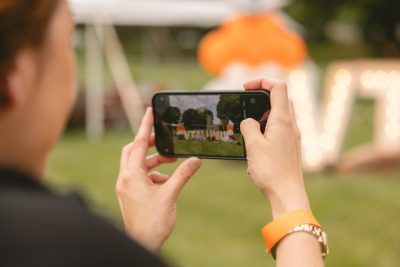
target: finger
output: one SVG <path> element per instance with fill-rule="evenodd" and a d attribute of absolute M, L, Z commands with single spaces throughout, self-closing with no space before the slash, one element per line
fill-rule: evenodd
<path fill-rule="evenodd" d="M 289 104 L 290 113 L 292 121 L 293 128 L 298 136 L 300 136 L 300 131 L 298 127 L 296 117 L 294 108 L 293 103 L 292 101 L 289 101 L 290 105 Z"/>
<path fill-rule="evenodd" d="M 270 91 L 271 91 L 273 87 L 275 87 L 277 83 L 279 83 L 280 82 L 278 80 L 264 77 L 256 77 L 244 83 L 243 85 L 246 90 L 264 89 Z"/>
<path fill-rule="evenodd" d="M 151 132 L 153 124 L 153 119 L 152 108 L 148 107 L 141 122 L 139 129 L 135 138 L 135 140 L 140 139 L 144 139 L 149 140 L 151 135 Z"/>
<path fill-rule="evenodd" d="M 289 113 L 289 102 L 287 88 L 285 83 L 281 81 L 263 77 L 265 78 L 256 78 L 245 83 L 244 86 L 245 90 L 263 89 L 270 91 L 270 95 L 271 101 L 272 112 L 283 113 Z"/>
<path fill-rule="evenodd" d="M 168 185 L 167 189 L 169 192 L 170 196 L 172 199 L 172 201 L 176 201 L 177 198 L 183 187 L 196 172 L 201 166 L 201 160 L 197 158 L 192 157 L 192 158 L 187 159 L 179 165 L 167 183 Z"/>
<path fill-rule="evenodd" d="M 125 165 L 129 162 L 130 156 L 131 151 L 133 146 L 133 142 L 124 146 L 121 153 L 120 167 L 127 166 Z M 154 147 L 155 145 L 155 134 L 153 133 L 152 132 L 149 143 L 149 147 Z"/>
<path fill-rule="evenodd" d="M 251 90 L 258 89 L 262 89 L 262 80 L 264 78 L 260 77 L 256 77 L 248 81 L 243 84 L 245 90 Z M 264 89 L 269 89 L 267 88 L 263 88 Z"/>
<path fill-rule="evenodd" d="M 161 164 L 166 163 L 172 163 L 176 161 L 178 159 L 174 158 L 161 156 L 159 153 L 146 157 L 146 166 L 149 170 L 157 167 Z"/>
<path fill-rule="evenodd" d="M 240 129 L 243 136 L 247 153 L 251 152 L 255 146 L 258 146 L 263 139 L 263 136 L 260 130 L 260 124 L 256 121 L 255 120 L 250 118 L 250 119 L 243 120 L 240 125 Z"/>
<path fill-rule="evenodd" d="M 154 147 L 156 144 L 156 140 L 155 135 L 153 132 L 150 137 L 149 144 L 150 147 Z"/>
<path fill-rule="evenodd" d="M 169 176 L 168 175 L 157 172 L 153 172 L 149 174 L 149 178 L 152 182 L 156 184 L 160 184 L 164 183 L 168 180 Z"/>
<path fill-rule="evenodd" d="M 146 112 L 143 118 L 137 134 L 133 142 L 131 154 L 133 150 L 134 152 L 134 157 L 135 159 L 140 161 L 141 162 L 144 160 L 148 150 L 150 142 L 151 134 L 153 123 L 153 117 L 152 110 L 151 108 L 147 108 Z"/>

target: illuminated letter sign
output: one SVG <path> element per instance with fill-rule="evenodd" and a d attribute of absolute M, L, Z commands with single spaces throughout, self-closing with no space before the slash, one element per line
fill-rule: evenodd
<path fill-rule="evenodd" d="M 392 155 L 400 152 L 400 62 L 385 60 L 360 60 L 356 61 L 349 61 L 335 62 L 328 67 L 321 107 L 317 106 L 317 97 L 311 81 L 302 70 L 298 69 L 290 72 L 288 82 L 290 96 L 294 104 L 297 120 L 302 136 L 302 152 L 304 167 L 309 170 L 318 170 L 328 165 L 335 164 L 338 160 L 347 128 L 353 104 L 356 96 L 371 98 L 376 100 L 374 124 L 375 128 L 373 144 L 376 150 Z"/>

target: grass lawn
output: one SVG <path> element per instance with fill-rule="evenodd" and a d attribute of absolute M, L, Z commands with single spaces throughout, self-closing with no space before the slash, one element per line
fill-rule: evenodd
<path fill-rule="evenodd" d="M 174 152 L 177 154 L 187 154 L 209 156 L 215 156 L 215 155 L 239 157 L 244 155 L 243 145 L 243 141 L 241 135 L 236 135 L 236 140 L 240 140 L 240 144 L 236 143 L 232 143 L 219 141 L 209 142 L 211 141 L 207 141 L 189 140 L 191 141 L 183 140 L 179 140 L 175 133 L 173 138 L 174 148 Z"/>
<path fill-rule="evenodd" d="M 175 231 L 165 245 L 162 253 L 169 261 L 177 266 L 212 267 L 275 266 L 270 256 L 265 254 L 260 229 L 270 218 L 270 210 L 267 202 L 252 184 L 246 173 L 246 166 L 244 162 L 233 162 L 210 160 L 204 160 L 202 168 L 186 187 L 179 201 L 177 225 Z M 400 173 L 376 173 L 345 175 L 339 175 L 332 173 L 319 174 L 306 174 L 306 183 L 314 211 L 329 235 L 331 254 L 326 261 L 326 266 L 383 266 L 388 267 L 400 265 Z M 114 193 L 114 186 L 118 171 L 120 151 L 122 146 L 133 138 L 127 133 L 108 133 L 102 142 L 88 142 L 82 132 L 71 132 L 66 134 L 52 154 L 47 183 L 62 191 L 79 190 L 87 199 L 92 207 L 109 218 L 121 228 L 121 219 Z M 165 166 L 159 170 L 170 173 L 177 164 Z"/>
<path fill-rule="evenodd" d="M 204 160 L 202 168 L 186 187 L 179 200 L 177 224 L 174 232 L 165 245 L 162 253 L 174 266 L 201 267 L 251 267 L 274 266 L 274 261 L 265 252 L 259 229 L 270 219 L 270 210 L 267 202 L 252 184 L 246 173 L 246 166 L 244 162 L 232 162 L 212 160 Z M 400 172 L 378 173 L 350 174 L 322 173 L 305 175 L 307 188 L 315 214 L 323 225 L 329 236 L 331 254 L 326 261 L 326 266 L 365 267 L 396 267 L 400 265 Z M 108 133 L 101 142 L 88 142 L 82 132 L 70 132 L 64 136 L 52 155 L 46 182 L 58 190 L 65 191 L 78 190 L 86 197 L 92 208 L 108 217 L 118 226 L 122 227 L 120 214 L 114 192 L 115 181 L 118 173 L 120 151 L 123 145 L 131 141 L 132 137 L 129 133 Z M 172 84 L 177 88 L 200 88 L 209 77 L 204 72 L 200 72 L 197 63 L 183 69 L 181 64 L 166 63 L 158 68 L 133 66 L 134 77 L 141 83 L 151 81 Z M 345 150 L 372 139 L 374 111 L 371 100 L 357 100 L 350 123 L 350 129 L 344 144 Z M 164 166 L 159 170 L 171 173 L 176 164 Z M 82 78 L 85 73 L 81 70 L 79 73 Z"/>

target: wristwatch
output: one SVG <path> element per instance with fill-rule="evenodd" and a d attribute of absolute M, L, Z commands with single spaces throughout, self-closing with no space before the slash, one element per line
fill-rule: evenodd
<path fill-rule="evenodd" d="M 296 210 L 287 213 L 275 219 L 263 227 L 261 231 L 264 238 L 265 244 L 268 252 L 271 253 L 274 259 L 276 258 L 276 249 L 280 241 L 288 235 L 298 232 L 305 232 L 310 234 L 316 238 L 319 243 L 321 247 L 321 254 L 324 259 L 329 253 L 327 235 L 323 230 L 320 224 L 313 215 L 311 211 L 307 210 Z"/>
<path fill-rule="evenodd" d="M 328 241 L 326 233 L 319 227 L 315 225 L 311 224 L 301 224 L 303 225 L 296 226 L 291 229 L 287 234 L 286 236 L 287 236 L 294 233 L 301 232 L 305 232 L 310 234 L 314 236 L 320 244 L 321 252 L 322 257 L 325 258 L 329 253 Z M 276 259 L 276 249 L 278 245 L 278 244 L 272 248 L 271 253 L 274 259 Z"/>

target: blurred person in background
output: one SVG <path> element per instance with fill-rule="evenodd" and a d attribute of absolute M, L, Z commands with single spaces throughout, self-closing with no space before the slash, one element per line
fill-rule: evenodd
<path fill-rule="evenodd" d="M 57 195 L 42 184 L 50 151 L 63 131 L 75 98 L 74 53 L 71 45 L 74 23 L 66 0 L 0 0 L 0 237 L 0 266 L 167 266 L 157 255 L 174 227 L 176 218 L 176 203 L 180 192 L 188 180 L 199 168 L 202 162 L 194 157 L 182 162 L 170 177 L 152 170 L 161 164 L 177 160 L 157 155 L 147 156 L 148 149 L 154 145 L 154 137 L 152 133 L 153 117 L 151 109 L 147 110 L 134 141 L 123 149 L 116 191 L 125 225 L 126 234 L 120 231 L 107 221 L 93 213 L 77 197 Z M 284 83 L 267 79 L 256 79 L 245 84 L 247 90 L 262 88 L 271 91 L 272 110 L 265 135 L 261 134 L 258 122 L 251 119 L 243 121 L 241 127 L 245 139 L 248 156 L 248 172 L 255 184 L 268 199 L 272 210 L 273 217 L 278 219 L 295 210 L 311 211 L 304 185 L 300 157 L 300 137 Z M 278 266 L 323 266 L 320 245 L 315 237 L 304 231 L 297 231 L 284 237 L 275 248 Z"/>

